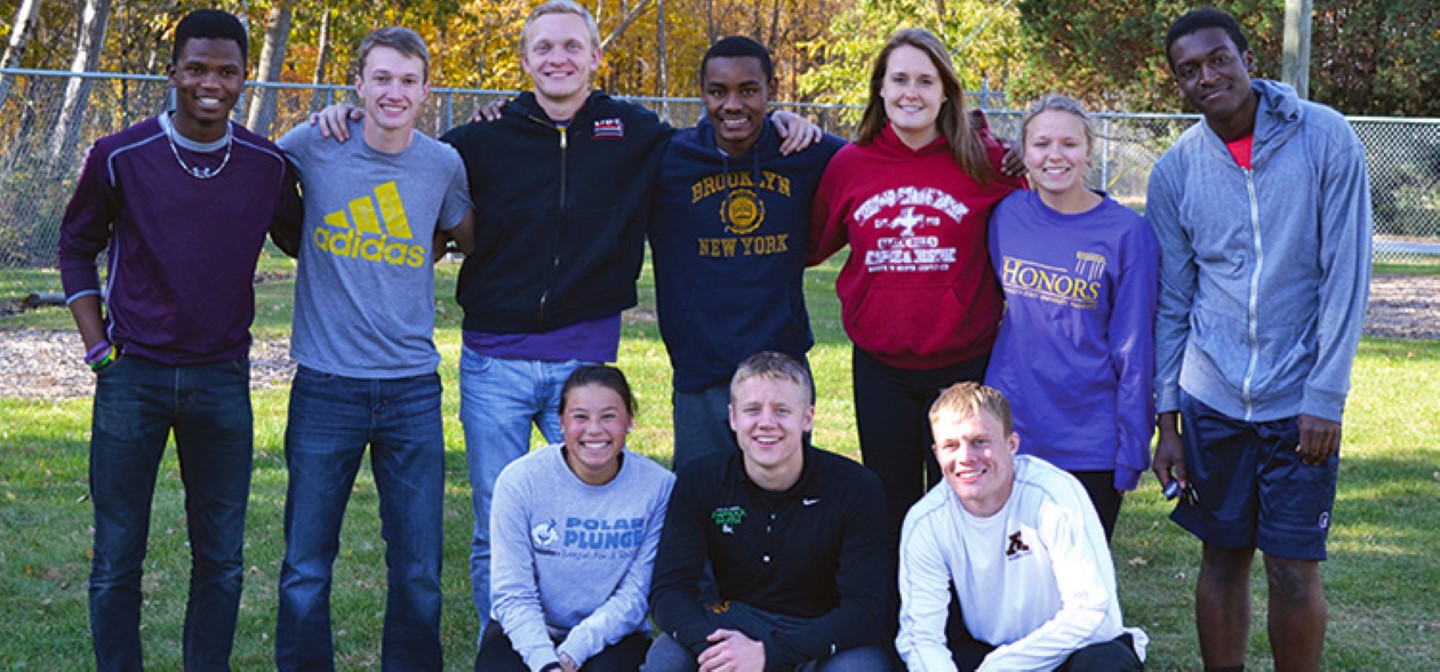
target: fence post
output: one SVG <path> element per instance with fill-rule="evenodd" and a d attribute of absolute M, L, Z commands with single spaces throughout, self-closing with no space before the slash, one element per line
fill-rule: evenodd
<path fill-rule="evenodd" d="M 1102 127 L 1102 136 L 1103 142 L 1101 160 L 1101 181 L 1099 186 L 1108 193 L 1110 189 L 1110 178 L 1109 180 L 1112 145 L 1111 147 L 1112 135 L 1112 121 L 1110 117 L 1105 117 Z"/>

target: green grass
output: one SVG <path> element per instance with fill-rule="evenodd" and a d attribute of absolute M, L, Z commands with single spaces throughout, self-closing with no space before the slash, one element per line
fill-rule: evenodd
<path fill-rule="evenodd" d="M 1408 262 L 1390 262 L 1374 263 L 1372 270 L 1374 274 L 1428 275 L 1440 274 L 1440 257 L 1424 257 L 1414 259 Z"/>
<path fill-rule="evenodd" d="M 1366 340 L 1361 345 L 1348 412 L 1330 561 L 1322 565 L 1331 609 L 1325 669 L 1440 669 L 1440 561 L 1432 530 L 1440 515 L 1440 420 L 1434 396 L 1440 388 L 1440 343 Z M 89 399 L 57 402 L 0 397 L 0 612 L 11 616 L 0 657 L 7 670 L 85 669 L 91 665 L 86 595 L 91 514 L 86 494 Z M 1200 667 L 1191 609 L 1200 544 L 1165 519 L 1169 509 L 1148 477 L 1125 504 L 1113 546 L 1126 622 L 1146 629 L 1152 639 L 1149 670 L 1192 670 Z M 256 392 L 256 453 L 246 551 L 247 574 L 234 660 L 237 670 L 271 669 L 285 481 L 282 446 L 287 389 Z M 468 669 L 476 632 L 468 582 L 469 492 L 456 407 L 460 312 L 451 299 L 457 266 L 441 264 L 437 289 L 437 341 L 443 356 L 447 450 L 446 534 L 442 634 L 449 669 Z M 376 499 L 367 468 L 357 482 L 342 537 L 333 609 L 340 668 L 377 668 L 385 573 Z M 180 669 L 180 643 L 188 565 L 178 470 L 171 450 L 158 485 L 145 578 L 144 632 L 147 662 L 152 669 Z M 858 458 L 849 381 L 850 356 L 832 287 L 838 264 L 812 269 L 805 282 L 818 344 L 811 355 L 819 392 L 816 443 Z M 635 387 L 641 407 L 631 447 L 668 464 L 670 451 L 669 366 L 654 320 L 649 270 L 642 274 L 642 310 L 626 315 L 619 363 Z M 290 261 L 270 255 L 261 263 L 269 281 L 257 285 L 259 335 L 286 334 L 291 312 Z M 1271 667 L 1265 630 L 1265 586 L 1257 564 L 1249 664 L 1253 670 Z M 67 310 L 47 309 L 0 321 L 0 329 L 69 327 Z"/>

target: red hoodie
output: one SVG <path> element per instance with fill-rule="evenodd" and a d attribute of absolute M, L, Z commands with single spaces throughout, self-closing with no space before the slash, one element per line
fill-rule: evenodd
<path fill-rule="evenodd" d="M 818 188 L 812 210 L 808 264 L 818 264 L 849 243 L 852 251 L 837 279 L 836 290 L 842 303 L 843 328 L 857 347 L 889 366 L 913 370 L 941 368 L 987 355 L 995 338 L 1004 300 L 989 261 L 986 242 L 987 223 L 992 207 L 1023 184 L 1023 179 L 1006 177 L 998 170 L 1004 151 L 988 134 L 981 132 L 995 177 L 982 186 L 959 169 L 943 135 L 917 151 L 906 146 L 888 125 L 871 143 L 846 145 L 831 161 Z"/>

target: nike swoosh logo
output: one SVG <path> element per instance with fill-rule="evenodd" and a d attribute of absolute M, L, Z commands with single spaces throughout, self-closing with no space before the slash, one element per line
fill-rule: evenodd
<path fill-rule="evenodd" d="M 802 506 L 809 507 L 819 503 L 821 499 L 817 498 L 802 498 Z"/>

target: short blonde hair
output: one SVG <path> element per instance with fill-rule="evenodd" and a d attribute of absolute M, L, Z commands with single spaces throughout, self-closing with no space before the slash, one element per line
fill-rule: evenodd
<path fill-rule="evenodd" d="M 794 383 L 802 388 L 806 399 L 813 399 L 813 386 L 807 369 L 794 359 L 782 353 L 771 351 L 764 351 L 751 356 L 742 361 L 732 379 L 730 386 L 730 398 L 732 405 L 736 400 L 739 388 L 747 381 L 753 378 L 763 378 Z"/>
<path fill-rule="evenodd" d="M 989 413 L 1001 421 L 1003 431 L 1006 437 L 1013 433 L 1013 418 L 1009 403 L 1000 391 L 976 382 L 964 381 L 955 384 L 944 390 L 932 405 L 929 412 L 929 420 L 932 425 L 938 423 L 942 415 L 951 414 L 961 418 L 971 417 L 982 411 Z"/>
<path fill-rule="evenodd" d="M 555 14 L 567 14 L 579 16 L 584 20 L 589 34 L 592 50 L 599 49 L 600 41 L 598 25 L 592 14 L 582 6 L 572 0 L 547 0 L 531 10 L 524 23 L 520 36 L 520 50 L 523 54 L 527 47 L 530 29 L 535 21 L 544 16 Z"/>

